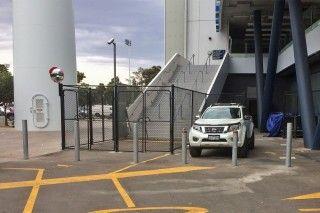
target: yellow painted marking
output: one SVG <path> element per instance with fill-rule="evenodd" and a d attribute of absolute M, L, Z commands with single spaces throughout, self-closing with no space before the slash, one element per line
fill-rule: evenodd
<path fill-rule="evenodd" d="M 320 192 L 316 193 L 315 193 L 303 195 L 295 197 L 285 199 L 288 200 L 301 200 L 316 199 L 320 199 Z"/>
<path fill-rule="evenodd" d="M 121 172 L 128 169 L 144 163 L 150 162 L 155 160 L 163 158 L 170 155 L 171 154 L 165 154 L 154 158 L 139 162 L 140 163 L 130 165 L 118 170 L 111 173 L 112 174 L 116 173 Z"/>
<path fill-rule="evenodd" d="M 183 210 L 187 213 L 207 213 L 208 211 L 208 210 L 204 208 L 194 207 L 145 207 L 143 208 L 137 208 L 121 209 L 117 209 L 103 210 L 91 212 L 92 213 L 106 213 L 123 212 L 135 212 L 139 211 L 139 212 L 143 211 L 147 212 L 149 211 L 162 210 L 168 211 L 169 210 Z"/>
<path fill-rule="evenodd" d="M 0 183 L 0 190 L 7 189 L 19 188 L 28 187 L 33 187 L 34 185 L 34 181 L 22 181 L 20 182 L 14 182 L 4 183 Z"/>
<path fill-rule="evenodd" d="M 42 169 L 39 168 L 1 168 L 4 170 L 16 170 L 31 171 L 38 171 Z"/>
<path fill-rule="evenodd" d="M 276 155 L 276 153 L 274 152 L 265 152 L 265 154 Z"/>
<path fill-rule="evenodd" d="M 205 209 L 194 207 L 157 207 L 139 208 L 135 208 L 135 204 L 121 184 L 119 180 L 122 178 L 137 177 L 155 175 L 169 174 L 182 173 L 193 171 L 212 169 L 214 167 L 202 167 L 190 166 L 169 168 L 161 169 L 138 171 L 122 172 L 125 170 L 134 166 L 151 161 L 162 158 L 170 154 L 167 154 L 143 161 L 138 164 L 130 165 L 111 173 L 103 174 L 80 176 L 68 177 L 62 178 L 42 179 L 44 171 L 44 169 L 26 168 L 9 168 L 7 169 L 33 170 L 39 170 L 35 180 L 29 181 L 10 182 L 6 183 L 0 183 L 0 190 L 7 189 L 19 188 L 28 187 L 32 187 L 32 190 L 30 194 L 26 205 L 23 213 L 32 213 L 34 206 L 36 200 L 39 192 L 40 186 L 45 185 L 50 185 L 85 182 L 104 180 L 112 180 L 115 186 L 126 204 L 130 209 L 122 209 L 104 210 L 100 212 L 114 212 L 137 211 L 160 210 L 186 210 L 186 212 L 209 212 Z"/>
<path fill-rule="evenodd" d="M 204 170 L 212 169 L 214 167 L 204 167 L 188 166 L 183 167 L 178 167 L 161 169 L 153 170 L 149 170 L 135 171 L 119 173 L 107 174 L 90 175 L 84 176 L 78 176 L 61 178 L 43 179 L 41 180 L 39 185 L 52 185 L 61 184 L 74 183 L 94 181 L 105 180 L 111 179 L 114 177 L 119 179 L 120 178 L 137 177 L 155 175 L 182 173 L 193 171 Z M 19 182 L 0 183 L 0 189 L 7 189 L 27 187 L 32 187 L 36 185 L 35 181 L 23 181 Z"/>
<path fill-rule="evenodd" d="M 138 177 L 142 176 L 159 175 L 167 174 L 180 173 L 191 172 L 189 171 L 206 170 L 214 168 L 212 167 L 202 167 L 191 166 L 187 166 L 183 167 L 178 167 L 161 169 L 151 170 L 139 171 L 135 171 L 112 174 L 119 178 Z"/>
<path fill-rule="evenodd" d="M 33 187 L 28 199 L 28 200 L 25 206 L 23 213 L 32 213 L 34 206 L 35 202 L 37 198 L 40 186 L 44 171 L 44 169 L 39 169 L 39 170 L 36 177 L 34 183 L 36 184 Z"/>
<path fill-rule="evenodd" d="M 127 207 L 131 208 L 135 207 L 135 205 L 133 201 L 130 197 L 129 195 L 123 187 L 117 178 L 113 177 L 115 178 L 112 178 L 112 180 L 115 186 L 123 199 L 127 206 Z"/>
<path fill-rule="evenodd" d="M 320 212 L 320 208 L 311 208 L 307 209 L 299 209 L 299 211 L 304 212 Z"/>
<path fill-rule="evenodd" d="M 61 167 L 66 168 L 72 167 L 72 165 L 58 164 L 57 163 L 57 167 Z"/>

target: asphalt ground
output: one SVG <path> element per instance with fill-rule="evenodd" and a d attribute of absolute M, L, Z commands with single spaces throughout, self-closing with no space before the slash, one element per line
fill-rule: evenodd
<path fill-rule="evenodd" d="M 256 148 L 247 159 L 239 159 L 239 166 L 234 168 L 231 164 L 231 153 L 227 150 L 205 151 L 200 158 L 189 158 L 189 163 L 185 166 L 181 161 L 181 155 L 178 150 L 173 156 L 167 153 L 140 153 L 140 164 L 132 164 L 132 153 L 128 152 L 120 153 L 97 151 L 81 151 L 81 162 L 75 162 L 73 150 L 66 151 L 39 157 L 26 161 L 15 161 L 0 164 L 0 212 L 155 212 L 320 212 L 320 152 L 303 149 L 301 141 L 294 141 L 293 168 L 285 168 L 283 159 L 285 148 L 283 139 L 264 138 L 258 135 L 256 142 Z"/>

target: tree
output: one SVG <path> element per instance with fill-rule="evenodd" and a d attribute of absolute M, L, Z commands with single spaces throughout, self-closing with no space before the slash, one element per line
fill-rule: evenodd
<path fill-rule="evenodd" d="M 133 72 L 132 83 L 132 85 L 143 86 L 147 86 L 157 74 L 161 71 L 161 67 L 159 66 L 153 66 L 149 68 L 141 68 L 141 67 L 135 72 Z"/>
<path fill-rule="evenodd" d="M 13 77 L 11 73 L 8 70 L 7 66 L 3 65 L 0 65 L 0 102 L 6 103 L 10 103 L 13 102 L 13 92 L 14 94 L 13 87 Z"/>
<path fill-rule="evenodd" d="M 105 92 L 106 90 L 105 97 L 106 104 L 111 105 L 112 105 L 113 101 L 113 89 L 114 83 L 115 81 L 113 77 L 109 83 L 108 83 Z M 116 77 L 116 81 L 117 85 L 121 85 L 122 83 L 120 81 L 119 77 Z"/>
<path fill-rule="evenodd" d="M 86 77 L 84 73 L 82 72 L 77 71 L 77 83 L 81 83 Z"/>
<path fill-rule="evenodd" d="M 4 104 L 4 112 L 6 112 L 7 105 L 13 102 L 14 93 L 13 82 L 13 78 L 12 74 L 8 71 L 8 69 L 6 65 L 0 65 L 0 103 Z M 5 119 L 5 125 L 8 126 L 8 118 L 7 113 L 4 113 Z"/>
<path fill-rule="evenodd" d="M 113 77 L 107 85 L 108 86 L 114 86 L 114 83 L 115 81 Z M 116 83 L 118 84 L 122 84 L 120 81 L 119 77 L 117 75 L 116 78 Z"/>

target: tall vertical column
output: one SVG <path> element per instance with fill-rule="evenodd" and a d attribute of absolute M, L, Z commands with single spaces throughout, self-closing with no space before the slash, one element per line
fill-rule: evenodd
<path fill-rule="evenodd" d="M 263 70 L 263 55 L 261 47 L 262 34 L 261 33 L 261 11 L 259 10 L 255 10 L 253 14 L 254 16 L 254 33 L 255 53 L 255 59 L 256 79 L 257 99 L 257 103 L 258 111 L 257 109 L 258 115 L 257 121 L 258 125 L 258 128 L 261 129 L 261 124 L 262 110 L 263 102 L 262 104 L 263 98 Z"/>
<path fill-rule="evenodd" d="M 302 13 L 302 6 L 300 0 L 288 0 L 289 6 L 291 27 L 292 33 L 295 62 L 296 75 L 299 99 L 300 103 L 300 109 L 301 113 L 302 123 L 304 138 L 304 143 L 306 147 L 311 149 L 318 148 L 319 143 L 317 143 L 314 139 L 315 128 L 314 109 L 311 84 L 310 77 L 310 72 L 308 62 L 307 50 L 305 34 L 305 30 L 303 22 Z"/>
<path fill-rule="evenodd" d="M 262 130 L 265 130 L 266 123 L 272 106 L 274 87 L 274 85 L 278 60 L 279 48 L 279 44 L 282 25 L 285 2 L 284 0 L 275 0 L 274 5 L 274 10 L 273 17 L 271 34 L 269 48 L 269 52 L 267 72 L 265 84 L 264 88 L 263 105 L 262 119 L 261 126 Z"/>
<path fill-rule="evenodd" d="M 16 128 L 21 130 L 21 120 L 28 120 L 30 131 L 60 131 L 61 124 L 60 117 L 60 103 L 58 89 L 58 85 L 50 80 L 48 70 L 53 66 L 57 66 L 63 69 L 65 75 L 63 84 L 76 84 L 76 65 L 75 42 L 75 33 L 72 0 L 13 0 L 13 38 L 14 46 L 13 50 L 14 68 L 14 94 L 15 112 Z M 41 95 L 45 96 L 48 102 L 48 111 L 42 111 L 45 113 L 44 117 L 48 119 L 48 126 L 39 129 L 35 123 L 38 119 L 33 119 L 34 113 L 29 113 L 32 106 L 32 98 L 36 95 Z M 74 115 L 76 111 L 76 98 L 69 95 L 68 100 L 69 107 L 66 108 L 66 116 Z M 70 107 L 71 102 L 74 102 L 74 107 Z M 41 104 L 40 101 L 35 104 Z"/>

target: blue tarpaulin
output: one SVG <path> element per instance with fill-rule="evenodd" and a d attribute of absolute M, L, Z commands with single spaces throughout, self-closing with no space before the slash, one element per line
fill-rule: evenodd
<path fill-rule="evenodd" d="M 279 135 L 282 125 L 282 123 L 284 119 L 284 113 L 280 112 L 276 112 L 278 113 L 274 113 L 270 114 L 270 115 L 267 122 L 267 129 L 269 133 L 269 137 L 274 137 Z"/>

